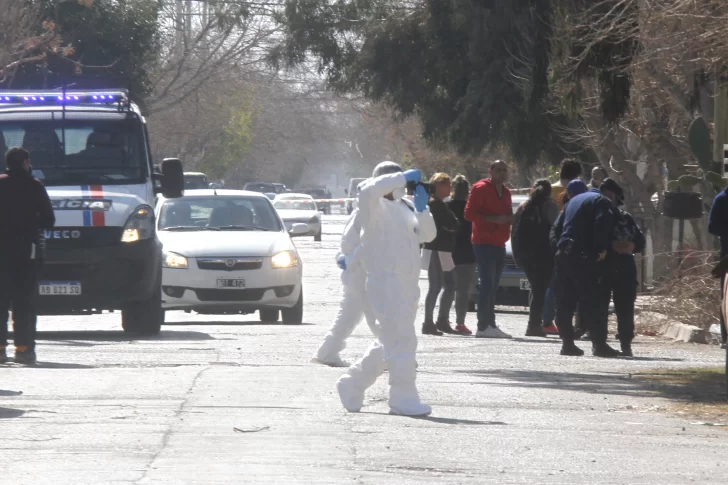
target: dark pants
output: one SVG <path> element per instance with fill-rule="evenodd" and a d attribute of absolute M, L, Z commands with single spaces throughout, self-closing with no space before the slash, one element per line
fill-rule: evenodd
<path fill-rule="evenodd" d="M 37 282 L 39 263 L 33 260 L 29 260 L 6 265 L 0 269 L 0 348 L 8 345 L 8 311 L 12 307 L 14 336 L 14 343 L 16 347 L 25 346 L 31 351 L 35 349 L 35 343 L 37 316 L 36 302 L 38 291 Z"/>
<path fill-rule="evenodd" d="M 479 278 L 479 284 L 478 305 L 477 309 L 478 317 L 478 330 L 483 331 L 490 327 L 496 327 L 495 316 L 495 306 L 496 296 L 505 263 L 505 256 L 506 252 L 505 247 L 501 247 L 484 244 L 474 244 L 473 249 L 477 262 Z"/>
<path fill-rule="evenodd" d="M 589 329 L 593 344 L 598 345 L 605 344 L 607 339 L 608 307 L 604 308 L 603 302 L 606 288 L 603 265 L 591 259 L 591 257 L 569 256 L 557 253 L 555 260 L 555 269 L 554 290 L 557 302 L 556 321 L 561 338 L 566 343 L 574 341 L 574 329 L 572 325 L 572 321 L 578 304 L 583 319 L 589 320 Z"/>
<path fill-rule="evenodd" d="M 429 285 L 428 292 L 425 299 L 425 323 L 433 322 L 434 311 L 438 297 L 443 288 L 446 274 L 442 269 L 441 263 L 439 257 L 439 253 L 432 250 L 428 270 L 428 279 Z M 448 321 L 448 314 L 442 320 L 442 305 L 441 303 L 439 321 L 445 322 Z"/>
<path fill-rule="evenodd" d="M 728 342 L 728 331 L 726 328 L 726 326 L 722 310 L 720 313 L 720 320 L 722 343 Z M 724 292 L 724 285 L 726 276 L 724 273 L 721 279 L 721 296 Z M 727 364 L 728 366 L 728 359 Z"/>
<path fill-rule="evenodd" d="M 609 302 L 613 299 L 618 325 L 618 335 L 620 341 L 629 343 L 633 340 L 635 331 L 635 304 L 637 293 L 637 268 L 633 257 L 617 256 L 608 262 L 608 277 L 609 289 L 605 293 L 605 300 L 603 305 L 608 313 Z"/>
<path fill-rule="evenodd" d="M 529 296 L 529 316 L 528 327 L 536 327 L 540 326 L 544 323 L 542 319 L 547 291 L 552 279 L 553 271 L 553 261 L 551 257 L 522 261 L 522 267 L 528 279 L 531 288 Z"/>
<path fill-rule="evenodd" d="M 448 320 L 451 307 L 454 299 L 456 310 L 456 321 L 457 325 L 464 325 L 468 307 L 471 286 L 473 277 L 475 273 L 475 264 L 458 264 L 453 271 L 445 272 L 444 285 L 444 289 L 440 301 L 439 315 L 438 320 L 443 322 Z"/>

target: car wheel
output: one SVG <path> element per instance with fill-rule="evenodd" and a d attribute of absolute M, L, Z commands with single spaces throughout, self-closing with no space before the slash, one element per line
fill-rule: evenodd
<path fill-rule="evenodd" d="M 314 237 L 314 241 L 319 242 L 323 241 L 322 240 L 322 229 L 320 229 L 320 231 Z"/>
<path fill-rule="evenodd" d="M 280 313 L 278 309 L 272 309 L 266 308 L 259 310 L 260 320 L 265 323 L 276 323 L 279 319 L 279 313 Z"/>
<path fill-rule="evenodd" d="M 293 307 L 289 308 L 285 308 L 281 310 L 283 323 L 289 325 L 300 325 L 303 321 L 303 291 L 301 288 L 301 293 L 297 302 Z"/>
<path fill-rule="evenodd" d="M 155 335 L 159 334 L 165 318 L 165 311 L 162 307 L 161 286 L 161 278 L 158 278 L 158 283 L 155 290 L 150 298 L 146 300 L 128 303 L 122 310 L 122 329 L 126 332 L 130 332 L 139 333 L 143 335 Z"/>

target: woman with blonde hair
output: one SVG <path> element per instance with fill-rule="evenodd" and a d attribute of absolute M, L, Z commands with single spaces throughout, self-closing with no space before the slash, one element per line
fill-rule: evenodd
<path fill-rule="evenodd" d="M 449 306 L 446 313 L 441 305 L 437 323 L 433 319 L 434 311 L 437 299 L 443 287 L 446 275 L 453 270 L 455 266 L 451 255 L 455 245 L 455 235 L 459 225 L 458 219 L 450 210 L 444 200 L 450 195 L 451 181 L 449 175 L 442 173 L 435 173 L 430 180 L 431 188 L 429 203 L 430 211 L 434 219 L 437 230 L 437 237 L 430 242 L 425 244 L 423 252 L 423 266 L 428 272 L 429 289 L 425 301 L 425 321 L 422 328 L 422 334 L 436 335 L 440 336 L 444 333 L 456 333 L 449 323 Z"/>

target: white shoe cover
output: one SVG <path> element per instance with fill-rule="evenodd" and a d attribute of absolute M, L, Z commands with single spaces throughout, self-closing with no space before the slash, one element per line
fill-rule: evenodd
<path fill-rule="evenodd" d="M 337 383 L 337 390 L 342 404 L 347 411 L 352 412 L 359 412 L 363 406 L 364 396 L 364 392 L 360 391 L 351 377 L 347 375 L 343 375 Z"/>
<path fill-rule="evenodd" d="M 428 405 L 419 402 L 415 403 L 409 403 L 405 406 L 397 405 L 399 406 L 391 406 L 390 410 L 390 414 L 400 415 L 407 416 L 429 416 L 432 412 L 432 408 Z"/>
<path fill-rule="evenodd" d="M 321 358 L 314 356 L 310 362 L 325 365 L 331 367 L 343 368 L 344 367 L 348 367 L 351 365 L 345 361 L 337 354 L 337 355 L 325 358 Z"/>

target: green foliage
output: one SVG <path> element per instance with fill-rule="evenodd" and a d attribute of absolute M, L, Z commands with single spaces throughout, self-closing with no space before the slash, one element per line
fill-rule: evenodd
<path fill-rule="evenodd" d="M 27 65 L 16 75 L 14 88 L 53 88 L 68 82 L 80 87 L 131 87 L 133 96 L 139 101 L 151 91 L 151 85 L 146 68 L 157 52 L 158 46 L 158 14 L 161 7 L 157 0 L 97 0 L 81 2 L 48 0 L 27 0 L 39 6 L 45 18 L 55 24 L 55 30 L 61 37 L 65 50 L 47 56 L 45 62 Z"/>
<path fill-rule="evenodd" d="M 690 147 L 692 152 L 698 161 L 702 169 L 707 171 L 713 166 L 712 153 L 712 142 L 710 130 L 708 126 L 702 117 L 697 117 L 692 123 L 689 130 L 688 138 Z"/>
<path fill-rule="evenodd" d="M 221 116 L 229 115 L 229 121 L 214 149 L 206 153 L 201 163 L 202 170 L 212 179 L 222 179 L 232 170 L 236 168 L 246 171 L 245 160 L 253 141 L 253 131 L 254 113 L 245 97 L 241 96 L 239 100 L 230 104 L 231 108 L 228 113 L 220 113 Z"/>

